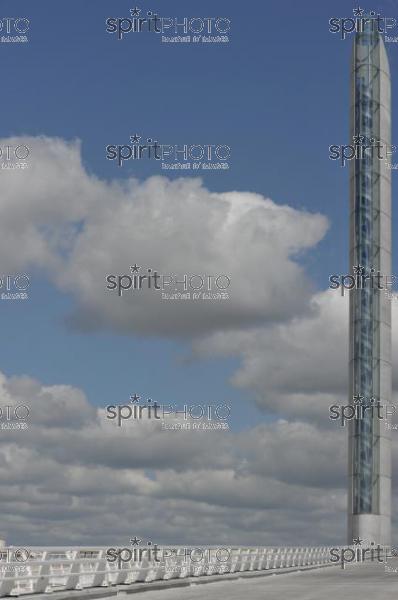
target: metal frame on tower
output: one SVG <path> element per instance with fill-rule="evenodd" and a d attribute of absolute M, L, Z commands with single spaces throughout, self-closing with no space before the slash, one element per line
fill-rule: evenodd
<path fill-rule="evenodd" d="M 386 545 L 390 544 L 391 498 L 391 448 L 390 433 L 375 411 L 364 410 L 361 419 L 352 420 L 349 425 L 349 474 L 348 541 L 358 538 Z M 350 182 L 350 265 L 355 277 L 359 270 L 367 274 L 373 270 L 387 277 L 391 276 L 391 170 L 377 152 L 367 151 L 358 155 L 351 163 Z M 366 407 L 375 402 L 385 406 L 391 404 L 391 302 L 385 292 L 372 286 L 368 279 L 368 285 L 350 290 L 350 317 L 349 384 L 350 402 L 354 404 L 354 397 Z M 362 32 L 356 34 L 354 42 L 351 81 L 351 138 L 355 139 L 362 136 L 367 143 L 376 140 L 386 148 L 391 146 L 391 93 L 389 66 L 384 44 L 379 33 L 371 24 Z"/>

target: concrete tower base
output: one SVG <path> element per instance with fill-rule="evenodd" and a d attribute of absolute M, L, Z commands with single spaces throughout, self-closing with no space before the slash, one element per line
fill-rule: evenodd
<path fill-rule="evenodd" d="M 359 538 L 365 542 L 365 546 L 368 543 L 373 542 L 382 546 L 391 546 L 390 517 L 383 515 L 362 514 L 358 515 L 349 515 L 348 532 L 348 544 L 353 545 L 353 540 Z"/>

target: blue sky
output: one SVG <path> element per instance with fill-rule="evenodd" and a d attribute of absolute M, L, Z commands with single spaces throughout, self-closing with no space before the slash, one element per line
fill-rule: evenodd
<path fill-rule="evenodd" d="M 327 31 L 330 16 L 351 16 L 347 2 L 334 2 L 332 14 L 329 6 L 319 3 L 276 2 L 252 3 L 243 11 L 241 6 L 222 1 L 201 3 L 200 14 L 227 16 L 233 21 L 229 44 L 198 46 L 163 44 L 146 33 L 119 41 L 105 32 L 105 19 L 110 16 L 126 16 L 131 5 L 124 0 L 116 4 L 102 0 L 91 3 L 72 0 L 61 5 L 45 0 L 35 4 L 21 0 L 17 3 L 3 0 L 2 14 L 27 16 L 31 22 L 30 43 L 3 45 L 3 100 L 7 98 L 2 135 L 43 135 L 82 139 L 82 154 L 88 170 L 107 179 L 131 176 L 145 178 L 158 171 L 149 160 L 119 168 L 105 158 L 105 145 L 128 142 L 129 135 L 136 132 L 154 136 L 166 143 L 204 143 L 210 141 L 229 145 L 232 149 L 231 170 L 204 174 L 204 181 L 211 191 L 237 190 L 259 192 L 279 203 L 321 212 L 331 219 L 331 228 L 324 241 L 306 257 L 310 274 L 320 288 L 326 287 L 328 273 L 347 269 L 347 172 L 328 159 L 328 145 L 345 143 L 348 137 L 348 87 L 351 38 L 344 42 Z M 234 366 L 228 361 L 194 364 L 182 369 L 178 357 L 184 350 L 179 344 L 157 340 L 149 341 L 102 335 L 83 336 L 65 329 L 62 316 L 68 310 L 68 301 L 45 282 L 35 278 L 28 307 L 15 305 L 2 308 L 2 332 L 9 340 L 3 348 L 2 365 L 7 374 L 24 372 L 49 383 L 59 382 L 66 374 L 70 382 L 82 387 L 94 402 L 105 405 L 111 396 L 122 402 L 132 387 L 159 398 L 170 380 L 177 399 L 183 399 L 189 382 L 205 379 L 210 382 L 208 394 L 239 401 L 240 395 L 226 381 Z M 151 3 L 150 8 L 162 15 L 196 15 L 199 9 L 194 2 Z M 392 70 L 398 55 L 393 43 L 389 48 Z M 259 416 L 245 405 L 249 423 Z M 193 385 L 190 393 L 198 398 L 203 392 Z M 163 376 L 152 379 L 152 369 Z M 105 376 L 103 365 L 108 364 L 109 375 Z"/>

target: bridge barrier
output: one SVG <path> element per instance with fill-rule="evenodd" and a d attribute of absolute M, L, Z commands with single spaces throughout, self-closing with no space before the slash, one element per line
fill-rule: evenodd
<path fill-rule="evenodd" d="M 154 560 L 151 554 L 144 549 L 139 560 L 108 562 L 107 557 L 107 549 L 102 547 L 56 548 L 26 548 L 27 552 L 20 553 L 11 547 L 0 548 L 0 597 L 45 593 L 68 590 L 82 590 L 88 588 L 99 588 L 128 585 L 135 583 L 216 575 L 295 568 L 317 567 L 330 564 L 330 547 L 238 547 L 222 548 L 223 553 L 217 555 L 215 547 L 206 547 L 204 555 L 200 559 L 195 554 L 183 547 L 166 548 L 159 546 L 159 552 L 164 555 L 160 561 Z"/>

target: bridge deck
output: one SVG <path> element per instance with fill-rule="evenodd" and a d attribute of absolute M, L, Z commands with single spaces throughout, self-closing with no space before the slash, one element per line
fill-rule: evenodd
<path fill-rule="evenodd" d="M 179 589 L 167 589 L 134 594 L 134 600 L 312 600 L 346 600 L 392 600 L 397 598 L 398 586 L 398 573 L 386 573 L 383 565 L 375 563 L 368 563 L 360 565 L 348 565 L 345 570 L 338 568 L 322 568 L 305 572 L 299 572 L 246 579 L 242 578 L 232 581 L 220 581 L 206 585 L 193 585 Z M 116 598 L 127 598 L 127 594 L 120 592 Z M 394 561 L 393 566 L 398 569 L 398 561 Z"/>

